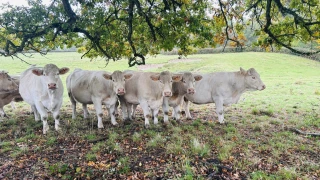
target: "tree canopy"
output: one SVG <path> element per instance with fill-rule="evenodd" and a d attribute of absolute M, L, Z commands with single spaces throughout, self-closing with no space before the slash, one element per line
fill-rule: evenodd
<path fill-rule="evenodd" d="M 182 54 L 188 54 L 193 47 L 213 47 L 230 43 L 242 49 L 245 39 L 244 31 L 250 27 L 257 38 L 255 45 L 265 48 L 276 48 L 285 47 L 298 54 L 310 55 L 320 52 L 319 46 L 308 50 L 302 50 L 294 47 L 293 42 L 303 42 L 320 41 L 320 0 L 314 0 L 126 0 L 52 0 L 50 4 L 46 5 L 40 0 L 28 0 L 29 6 L 12 6 L 8 4 L 1 4 L 2 13 L 0 15 L 0 56 L 16 56 L 29 50 L 33 50 L 40 53 L 45 53 L 58 47 L 63 48 L 76 46 L 83 55 L 90 58 L 103 57 L 107 60 L 117 60 L 123 57 L 129 57 L 128 65 L 145 64 L 145 55 L 150 54 L 156 54 L 163 50 L 171 50 L 175 47 L 180 48 Z"/>

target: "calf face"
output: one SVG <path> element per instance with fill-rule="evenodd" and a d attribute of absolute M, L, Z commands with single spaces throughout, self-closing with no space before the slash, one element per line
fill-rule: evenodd
<path fill-rule="evenodd" d="M 245 76 L 245 82 L 246 88 L 248 88 L 250 90 L 263 90 L 267 87 L 266 86 L 262 81 L 260 78 L 260 76 L 257 71 L 253 68 L 251 68 L 248 70 L 247 71 L 241 68 L 240 69 L 240 73 Z"/>
<path fill-rule="evenodd" d="M 62 75 L 68 72 L 69 70 L 69 68 L 64 67 L 59 69 L 56 65 L 52 64 L 46 64 L 43 69 L 40 69 L 36 68 L 32 70 L 32 73 L 43 78 L 46 83 L 47 88 L 51 90 L 54 90 L 59 88 L 61 88 L 57 86 L 57 83 L 60 78 L 59 75 Z"/>
<path fill-rule="evenodd" d="M 172 75 L 169 71 L 165 71 L 158 74 L 156 74 L 149 77 L 154 81 L 159 81 L 161 84 L 163 91 L 161 96 L 168 97 L 172 96 L 172 90 L 171 92 L 172 87 L 172 83 L 173 81 L 177 82 L 181 80 L 182 78 L 182 76 L 178 74 L 174 75 Z"/>
<path fill-rule="evenodd" d="M 114 92 L 118 95 L 124 95 L 125 93 L 125 80 L 130 79 L 132 76 L 132 74 L 128 73 L 129 74 L 125 74 L 120 71 L 115 71 L 110 75 L 105 73 L 104 72 L 103 77 L 108 80 L 112 80 L 113 84 L 113 88 Z"/>
<path fill-rule="evenodd" d="M 4 71 L 0 71 L 0 91 L 13 91 L 18 89 L 18 85 L 8 74 L 8 72 Z"/>
<path fill-rule="evenodd" d="M 196 92 L 194 86 L 195 86 L 195 82 L 201 80 L 202 78 L 202 76 L 200 75 L 193 75 L 193 74 L 189 72 L 185 72 L 182 76 L 182 79 L 181 80 L 183 84 L 184 92 L 187 92 L 189 94 L 194 94 Z"/>

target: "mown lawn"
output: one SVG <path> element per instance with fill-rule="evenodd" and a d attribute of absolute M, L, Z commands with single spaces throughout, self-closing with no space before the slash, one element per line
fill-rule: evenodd
<path fill-rule="evenodd" d="M 141 111 L 137 112 L 137 119 L 129 124 L 123 124 L 120 117 L 118 117 L 119 126 L 113 127 L 106 115 L 104 119 L 105 130 L 97 131 L 97 120 L 92 106 L 88 107 L 92 115 L 89 120 L 82 120 L 82 110 L 78 109 L 79 117 L 75 120 L 71 119 L 71 105 L 65 91 L 62 111 L 62 133 L 54 132 L 54 121 L 49 121 L 51 131 L 46 136 L 42 135 L 42 123 L 34 121 L 28 105 L 24 103 L 16 103 L 17 109 L 13 110 L 9 105 L 4 109 L 11 118 L 0 121 L 0 179 L 144 179 L 320 179 L 320 137 L 294 133 L 291 129 L 297 129 L 306 132 L 320 132 L 320 62 L 286 54 L 266 53 L 228 53 L 223 54 L 193 55 L 181 60 L 177 60 L 177 56 L 166 56 L 148 57 L 145 71 L 161 71 L 168 70 L 173 72 L 186 71 L 198 72 L 229 71 L 238 71 L 240 67 L 247 69 L 254 67 L 259 73 L 267 88 L 263 91 L 247 92 L 242 96 L 239 103 L 225 108 L 225 125 L 218 124 L 214 104 L 202 105 L 191 105 L 191 110 L 194 120 L 183 119 L 181 125 L 172 120 L 170 126 L 163 126 L 162 113 L 158 114 L 160 122 L 158 126 L 151 125 L 151 129 L 145 129 Z M 74 68 L 111 71 L 130 69 L 138 71 L 138 67 L 128 68 L 126 60 L 111 62 L 106 66 L 104 59 L 91 61 L 87 59 L 80 59 L 81 55 L 76 53 L 51 53 L 46 56 L 34 55 L 32 59 L 24 58 L 27 62 L 41 66 L 51 62 L 61 67 L 69 67 L 72 72 Z M 8 71 L 12 74 L 18 74 L 30 66 L 17 59 L 13 59 L 0 57 L 0 68 Z M 62 77 L 64 83 L 67 75 Z"/>

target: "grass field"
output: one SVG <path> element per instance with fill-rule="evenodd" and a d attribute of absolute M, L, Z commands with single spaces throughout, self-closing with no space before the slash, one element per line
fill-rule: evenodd
<path fill-rule="evenodd" d="M 148 57 L 145 71 L 159 71 L 168 70 L 173 72 L 186 71 L 198 72 L 231 71 L 238 71 L 240 67 L 247 69 L 254 67 L 259 73 L 267 88 L 263 91 L 247 92 L 242 96 L 239 103 L 225 108 L 225 117 L 226 125 L 218 125 L 214 104 L 204 105 L 191 105 L 191 112 L 194 120 L 182 119 L 182 124 L 178 124 L 173 119 L 170 126 L 162 126 L 162 113 L 159 114 L 160 126 L 155 126 L 151 123 L 151 129 L 144 129 L 144 123 L 141 110 L 137 113 L 138 119 L 125 126 L 118 117 L 119 126 L 113 127 L 106 115 L 104 119 L 105 129 L 101 131 L 97 130 L 95 113 L 91 105 L 89 109 L 92 115 L 90 120 L 82 120 L 82 110 L 78 109 L 79 117 L 75 120 L 71 119 L 71 106 L 65 90 L 62 111 L 62 132 L 54 132 L 54 122 L 49 120 L 50 132 L 46 136 L 42 136 L 42 122 L 34 122 L 33 115 L 29 114 L 29 106 L 24 103 L 16 103 L 17 109 L 13 110 L 10 106 L 6 106 L 5 110 L 10 117 L 0 122 L 0 179 L 44 179 L 48 178 L 61 179 L 209 179 L 320 179 L 320 137 L 295 133 L 291 129 L 298 129 L 304 132 L 320 132 L 320 62 L 286 54 L 266 53 L 228 53 L 222 54 L 193 55 L 181 60 L 177 60 L 177 56 L 170 56 L 160 55 L 156 57 Z M 128 68 L 126 60 L 111 62 L 105 67 L 105 60 L 98 60 L 80 59 L 81 55 L 76 53 L 51 53 L 44 57 L 37 55 L 30 59 L 24 58 L 28 63 L 42 66 L 48 63 L 53 63 L 60 67 L 69 67 L 72 72 L 74 68 L 111 71 L 130 69 L 138 71 L 138 67 Z M 0 57 L 0 68 L 8 71 L 13 75 L 21 72 L 30 66 L 20 60 Z M 67 75 L 61 77 L 64 83 Z"/>

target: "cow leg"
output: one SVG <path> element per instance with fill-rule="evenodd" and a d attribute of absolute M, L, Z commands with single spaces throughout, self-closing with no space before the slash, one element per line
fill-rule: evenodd
<path fill-rule="evenodd" d="M 180 106 L 179 105 L 174 107 L 173 106 L 174 117 L 176 120 L 176 121 L 180 122 L 180 117 L 181 111 L 180 110 Z"/>
<path fill-rule="evenodd" d="M 7 117 L 7 116 L 2 107 L 0 109 L 1 118 Z"/>
<path fill-rule="evenodd" d="M 43 122 L 43 134 L 46 134 L 49 129 L 48 122 L 47 123 L 48 115 L 47 110 L 44 108 L 40 101 L 36 102 L 35 106 L 35 110 L 40 114 L 42 122 Z"/>
<path fill-rule="evenodd" d="M 219 123 L 222 124 L 224 123 L 224 119 L 223 104 L 223 100 L 219 99 L 215 100 L 214 100 L 216 108 L 216 112 L 218 116 Z"/>
<path fill-rule="evenodd" d="M 163 100 L 162 109 L 163 107 L 164 119 L 164 123 L 166 124 L 170 123 L 168 121 L 169 105 L 168 98 L 166 97 L 164 97 Z"/>
<path fill-rule="evenodd" d="M 135 119 L 136 117 L 136 110 L 138 105 L 137 104 L 133 104 L 132 107 L 132 119 Z"/>
<path fill-rule="evenodd" d="M 155 108 L 157 109 L 152 109 L 152 110 L 154 121 L 155 126 L 157 123 L 158 125 L 158 116 L 159 108 Z M 166 123 L 164 124 L 168 124 L 168 120 L 164 122 Z"/>
<path fill-rule="evenodd" d="M 36 106 L 35 105 L 31 105 L 31 110 L 33 111 L 35 119 L 35 121 L 39 121 L 40 119 L 40 117 L 38 116 L 40 116 L 38 111 L 37 110 Z"/>
<path fill-rule="evenodd" d="M 189 100 L 185 101 L 184 106 L 186 116 L 189 121 L 190 119 L 191 121 L 192 117 L 189 110 L 189 101 L 187 101 Z"/>
<path fill-rule="evenodd" d="M 82 104 L 83 111 L 84 115 L 84 119 L 87 119 L 89 115 L 88 109 L 87 108 L 87 104 Z"/>
<path fill-rule="evenodd" d="M 59 109 L 61 108 L 55 108 L 58 110 L 53 111 L 52 115 L 53 113 L 53 117 L 55 120 L 55 130 L 58 131 L 61 129 L 60 126 L 60 117 L 59 113 L 60 115 L 60 110 Z"/>
<path fill-rule="evenodd" d="M 96 112 L 98 120 L 98 128 L 101 129 L 99 128 L 104 128 L 102 120 L 103 113 L 102 112 L 102 105 L 101 100 L 97 99 L 99 100 L 94 100 L 94 102 L 93 102 Z"/>
<path fill-rule="evenodd" d="M 148 128 L 150 127 L 149 118 L 151 118 L 151 116 L 148 104 L 146 101 L 142 101 L 144 102 L 140 102 L 140 105 L 143 110 L 145 121 L 145 127 Z"/>
<path fill-rule="evenodd" d="M 72 103 L 72 119 L 76 119 L 76 102 L 71 92 L 68 93 L 71 103 Z"/>
<path fill-rule="evenodd" d="M 129 103 L 126 104 L 127 110 L 127 112 L 129 120 L 133 120 L 132 115 L 132 110 L 133 104 Z"/>
<path fill-rule="evenodd" d="M 119 96 L 120 104 L 122 112 L 122 117 L 123 121 L 125 121 L 129 120 L 129 118 L 127 104 L 123 97 Z"/>
<path fill-rule="evenodd" d="M 117 99 L 115 106 L 115 116 L 119 116 L 119 112 L 118 109 L 119 105 L 119 101 Z"/>
<path fill-rule="evenodd" d="M 114 125 L 115 125 L 119 124 L 116 122 L 115 115 L 115 104 L 113 105 L 111 105 L 110 108 L 108 108 L 111 119 L 111 123 Z"/>
<path fill-rule="evenodd" d="M 176 117 L 175 113 L 176 113 L 174 108 L 173 108 L 171 116 L 171 118 L 175 120 L 175 115 Z"/>

